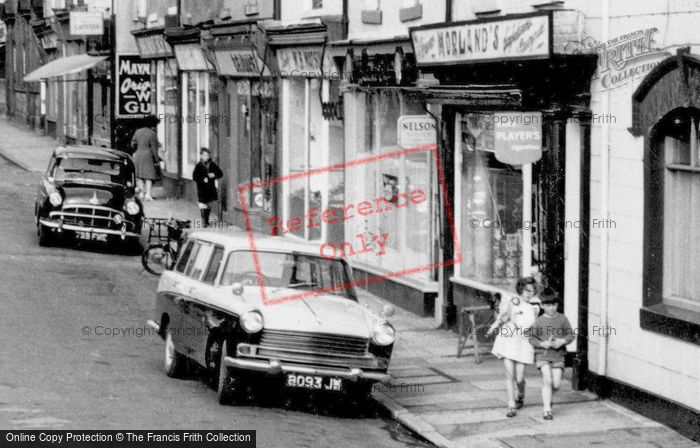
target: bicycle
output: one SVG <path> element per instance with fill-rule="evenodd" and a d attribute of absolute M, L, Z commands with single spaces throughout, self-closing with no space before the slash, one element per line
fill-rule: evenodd
<path fill-rule="evenodd" d="M 173 218 L 147 218 L 144 223 L 149 226 L 148 246 L 144 251 L 141 258 L 141 262 L 144 269 L 154 275 L 160 275 L 166 270 L 173 268 L 176 261 L 180 245 L 183 239 L 184 229 L 191 228 L 191 221 L 187 220 L 177 220 Z"/>
<path fill-rule="evenodd" d="M 466 348 L 469 341 L 471 340 L 476 364 L 480 364 L 480 344 L 493 342 L 495 335 L 486 334 L 486 331 L 497 318 L 501 297 L 500 293 L 492 293 L 487 296 L 489 304 L 480 306 L 462 307 L 459 312 L 458 317 L 458 337 L 457 358 L 460 358 L 462 351 Z"/>

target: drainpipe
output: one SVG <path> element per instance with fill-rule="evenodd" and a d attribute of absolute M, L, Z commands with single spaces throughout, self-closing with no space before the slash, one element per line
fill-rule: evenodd
<path fill-rule="evenodd" d="M 110 63 L 110 92 L 112 101 L 110 129 L 110 148 L 116 149 L 116 132 L 117 122 L 116 118 L 118 111 L 116 106 L 118 93 L 118 89 L 116 77 L 117 73 L 116 42 L 116 18 L 117 16 L 114 10 L 115 0 L 112 0 L 111 3 L 109 29 L 108 32 L 109 33 L 110 51 L 109 57 Z"/>
<path fill-rule="evenodd" d="M 597 374 L 602 377 L 607 376 L 608 334 L 606 330 L 608 325 L 608 306 L 609 296 L 608 292 L 609 250 L 609 231 L 605 230 L 600 233 L 601 241 L 601 250 L 600 307 L 600 325 L 603 331 L 598 331 L 599 343 Z M 609 215 L 609 161 L 610 157 L 609 136 L 609 125 L 608 120 L 603 120 L 600 139 L 601 149 L 601 196 L 600 219 L 607 219 Z M 610 18 L 609 10 L 610 0 L 602 0 L 602 41 L 605 45 L 609 40 Z M 610 90 L 604 92 L 602 100 L 602 109 L 604 113 L 608 114 L 610 103 Z"/>
<path fill-rule="evenodd" d="M 342 26 L 343 30 L 342 31 L 342 38 L 347 40 L 349 33 L 349 23 L 348 12 L 349 0 L 342 0 Z"/>

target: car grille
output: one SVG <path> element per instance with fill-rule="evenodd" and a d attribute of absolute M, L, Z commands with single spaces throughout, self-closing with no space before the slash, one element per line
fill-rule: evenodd
<path fill-rule="evenodd" d="M 116 229 L 122 227 L 113 222 L 113 217 L 119 213 L 112 209 L 104 207 L 74 206 L 68 206 L 63 208 L 60 212 L 51 212 L 51 218 L 61 218 L 65 224 L 70 224 L 84 227 L 110 229 L 110 228 Z M 124 220 L 129 225 L 130 223 Z"/>
<path fill-rule="evenodd" d="M 324 334 L 306 333 L 287 331 L 263 330 L 259 347 L 299 353 L 306 353 L 320 355 L 359 357 L 366 356 L 368 347 L 368 340 L 363 338 Z"/>

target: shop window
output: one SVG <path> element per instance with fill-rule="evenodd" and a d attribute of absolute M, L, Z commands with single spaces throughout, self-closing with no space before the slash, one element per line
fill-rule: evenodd
<path fill-rule="evenodd" d="M 183 177 L 190 179 L 195 166 L 198 161 L 200 147 L 209 147 L 208 121 L 206 119 L 209 115 L 208 93 L 209 89 L 209 77 L 207 72 L 182 72 L 184 90 L 183 107 Z"/>
<path fill-rule="evenodd" d="M 242 80 L 236 83 L 237 102 L 238 132 L 236 137 L 238 162 L 238 178 L 239 186 L 255 184 L 274 177 L 275 122 L 274 118 L 276 113 L 274 83 L 270 81 L 257 82 Z M 257 209 L 267 213 L 272 213 L 273 201 L 273 185 L 262 186 L 258 185 L 245 190 L 247 195 L 246 200 L 248 209 Z"/>
<path fill-rule="evenodd" d="M 493 123 L 488 115 L 470 114 L 459 117 L 456 164 L 456 224 L 462 259 L 456 270 L 456 277 L 498 287 L 511 288 L 515 283 L 530 268 L 522 264 L 531 260 L 531 255 L 523 256 L 523 240 L 531 237 L 532 229 L 531 217 L 524 217 L 524 174 L 522 166 L 513 166 L 499 162 L 495 157 L 494 148 Z"/>
<path fill-rule="evenodd" d="M 350 260 L 389 271 L 398 272 L 419 266 L 426 266 L 433 262 L 435 254 L 433 249 L 435 226 L 431 220 L 432 202 L 435 181 L 434 158 L 432 151 L 420 151 L 380 159 L 372 162 L 346 168 L 345 177 L 353 180 L 346 190 L 346 204 L 357 204 L 363 201 L 376 201 L 385 198 L 390 210 L 382 204 L 382 212 L 354 218 L 345 222 L 345 234 L 348 239 L 361 237 L 371 242 L 373 237 L 385 237 L 384 254 L 377 243 L 371 252 L 356 255 Z M 355 133 L 357 145 L 348 145 L 348 160 L 362 159 L 371 156 L 379 156 L 404 149 L 398 144 L 397 121 L 401 115 L 426 115 L 423 103 L 398 91 L 379 88 L 371 91 L 346 94 L 349 108 L 353 113 L 346 117 L 346 127 Z M 402 194 L 407 194 L 416 190 L 423 190 L 427 199 L 419 204 L 400 208 L 391 206 L 397 204 Z M 415 280 L 422 282 L 435 280 L 428 271 L 416 273 L 405 277 L 408 281 Z"/>
<path fill-rule="evenodd" d="M 163 116 L 161 117 L 161 125 L 163 128 L 163 141 L 165 152 L 165 171 L 177 175 L 178 173 L 178 139 L 179 125 L 180 121 L 178 115 L 178 71 L 175 59 L 169 59 L 165 61 L 164 67 L 163 90 L 162 94 L 163 98 Z"/>
<path fill-rule="evenodd" d="M 326 158 L 330 146 L 324 141 L 322 128 L 325 124 L 322 114 L 320 100 L 321 81 L 317 78 L 311 79 L 295 79 L 286 80 L 290 92 L 289 125 L 289 139 L 287 143 L 289 157 L 288 166 L 290 175 L 302 173 L 325 166 Z M 307 211 L 315 208 L 321 211 L 327 198 L 327 173 L 322 173 L 299 177 L 289 181 L 289 196 L 287 209 L 290 217 L 304 217 Z M 312 227 L 305 226 L 291 233 L 296 236 L 308 240 L 320 240 L 322 236 L 322 227 L 316 226 Z"/>

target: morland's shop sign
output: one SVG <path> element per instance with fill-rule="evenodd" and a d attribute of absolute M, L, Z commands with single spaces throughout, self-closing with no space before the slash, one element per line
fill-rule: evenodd
<path fill-rule="evenodd" d="M 501 60 L 546 58 L 550 56 L 552 43 L 551 28 L 552 16 L 547 12 L 494 19 L 485 19 L 474 21 L 424 26 L 410 29 L 417 65 L 451 65 L 463 63 L 483 62 Z"/>

